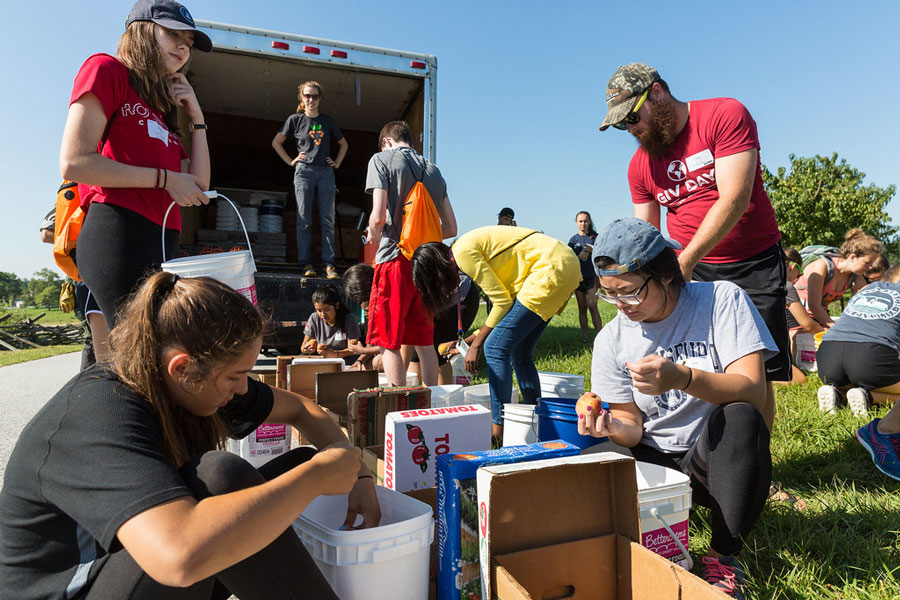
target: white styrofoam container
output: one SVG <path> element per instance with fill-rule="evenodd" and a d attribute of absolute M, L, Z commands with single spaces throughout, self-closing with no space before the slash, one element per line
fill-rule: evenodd
<path fill-rule="evenodd" d="M 584 376 L 580 375 L 554 372 L 538 372 L 542 397 L 552 397 L 577 398 L 584 393 Z"/>
<path fill-rule="evenodd" d="M 464 386 L 457 384 L 428 386 L 431 390 L 431 404 L 432 408 L 436 408 L 450 406 L 456 406 L 464 403 Z"/>
<path fill-rule="evenodd" d="M 390 600 L 426 600 L 428 596 L 428 584 L 430 560 L 430 546 L 434 537 L 434 521 L 431 506 L 398 492 L 376 485 L 376 492 L 382 515 L 381 522 L 378 527 L 357 530 L 340 531 L 348 506 L 348 496 L 320 496 L 314 499 L 293 524 L 293 528 L 338 596 L 343 599 Z"/>
<path fill-rule="evenodd" d="M 650 463 L 635 461 L 641 531 L 641 545 L 689 570 L 692 565 L 689 555 L 685 554 L 666 529 L 666 524 L 681 542 L 685 549 L 689 549 L 688 538 L 688 522 L 691 505 L 691 495 L 690 478 L 682 472 Z"/>
<path fill-rule="evenodd" d="M 504 447 L 511 446 L 538 443 L 537 425 L 535 414 L 536 404 L 503 404 L 504 425 L 502 443 Z"/>
<path fill-rule="evenodd" d="M 489 450 L 491 446 L 491 411 L 479 404 L 422 409 L 413 409 L 387 413 L 385 420 L 384 459 L 384 487 L 402 492 L 436 487 L 436 457 L 443 454 Z"/>
<path fill-rule="evenodd" d="M 420 385 L 417 374 L 413 372 L 406 372 L 406 386 L 416 386 Z M 388 379 L 386 374 L 382 372 L 379 372 L 379 387 L 389 387 Z"/>

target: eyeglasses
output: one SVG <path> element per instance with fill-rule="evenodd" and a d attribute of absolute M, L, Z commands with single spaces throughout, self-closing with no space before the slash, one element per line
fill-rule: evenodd
<path fill-rule="evenodd" d="M 616 305 L 617 303 L 621 303 L 625 305 L 634 306 L 640 305 L 643 301 L 639 297 L 641 293 L 647 285 L 651 278 L 647 277 L 640 287 L 632 294 L 612 296 L 601 292 L 602 288 L 600 288 L 596 293 L 597 297 L 611 304 Z"/>
<path fill-rule="evenodd" d="M 640 108 L 648 96 L 650 89 L 649 87 L 642 95 L 639 101 L 635 105 L 633 109 L 619 122 L 614 125 L 615 128 L 622 130 L 626 130 L 626 124 L 634 125 L 640 122 L 640 117 L 637 113 Z"/>
<path fill-rule="evenodd" d="M 320 98 L 320 94 L 303 94 L 303 97 L 308 100 L 312 100 Z"/>

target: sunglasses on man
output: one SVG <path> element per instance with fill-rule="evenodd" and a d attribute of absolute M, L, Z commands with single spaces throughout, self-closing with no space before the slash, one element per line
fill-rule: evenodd
<path fill-rule="evenodd" d="M 647 88 L 643 93 L 639 101 L 635 105 L 633 109 L 619 122 L 612 126 L 621 130 L 626 130 L 626 125 L 633 125 L 640 122 L 640 117 L 637 113 L 644 102 L 647 98 L 651 88 Z"/>

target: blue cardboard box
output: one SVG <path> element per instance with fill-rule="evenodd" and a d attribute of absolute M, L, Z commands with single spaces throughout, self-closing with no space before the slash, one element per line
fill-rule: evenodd
<path fill-rule="evenodd" d="M 537 460 L 580 454 L 581 448 L 562 440 L 554 440 L 527 445 L 506 447 L 496 450 L 441 455 L 437 457 L 437 520 L 438 600 L 481 600 L 479 545 L 479 530 L 480 516 L 477 501 L 476 475 L 478 468 L 484 466 Z"/>

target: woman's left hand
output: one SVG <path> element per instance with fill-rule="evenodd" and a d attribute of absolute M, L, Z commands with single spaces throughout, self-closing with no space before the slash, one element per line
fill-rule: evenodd
<path fill-rule="evenodd" d="M 175 104 L 183 108 L 190 119 L 193 123 L 203 122 L 203 115 L 198 100 L 192 87 L 183 73 L 175 73 L 170 76 L 170 94 Z"/>
<path fill-rule="evenodd" d="M 380 523 L 381 513 L 376 494 L 374 480 L 371 476 L 358 479 L 348 497 L 349 503 L 346 517 L 342 527 L 346 530 L 376 527 Z M 358 515 L 362 515 L 363 519 L 360 524 L 354 526 Z"/>
<path fill-rule="evenodd" d="M 658 395 L 675 388 L 679 389 L 684 377 L 676 364 L 669 360 L 658 355 L 653 354 L 644 357 L 637 361 L 626 363 L 626 366 L 630 371 L 634 387 L 639 392 L 649 395 Z"/>
<path fill-rule="evenodd" d="M 465 358 L 465 367 L 468 372 L 477 375 L 478 369 L 479 347 L 474 344 L 470 346 Z"/>

